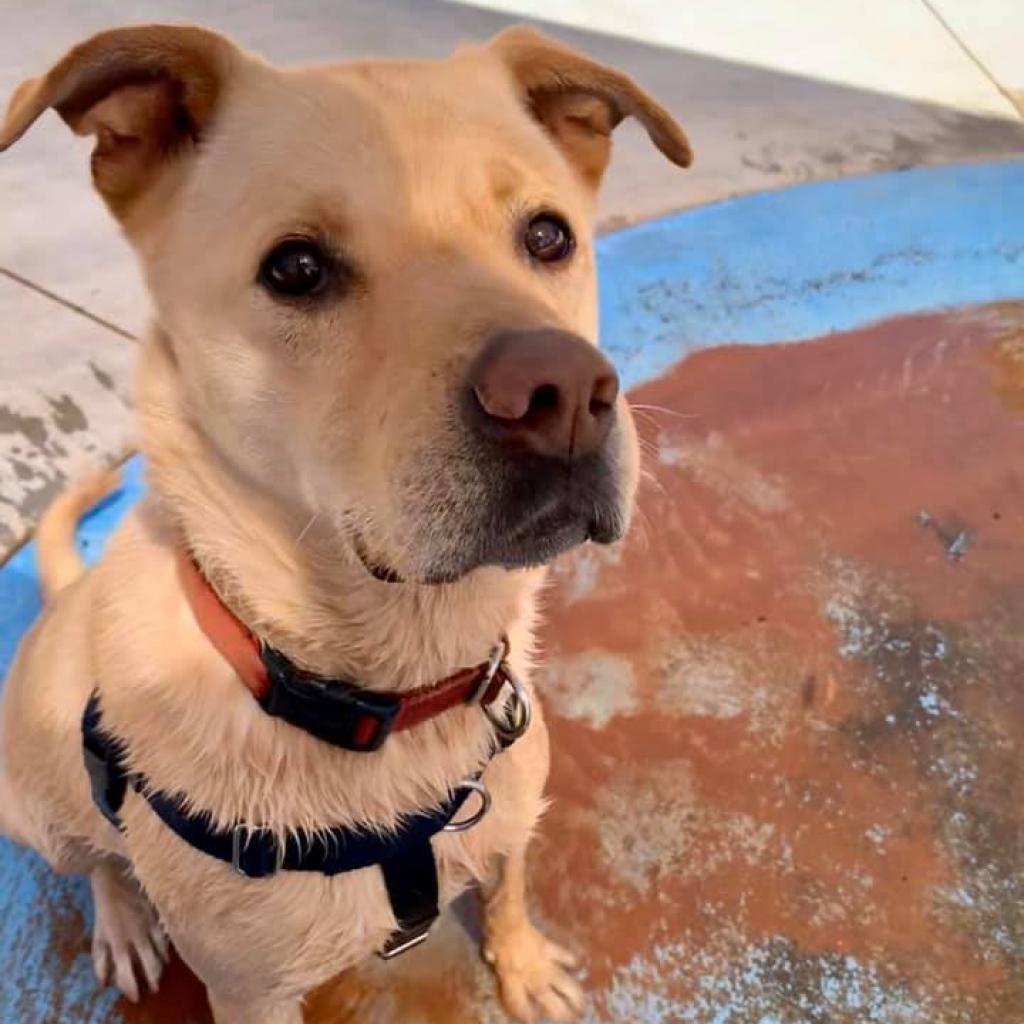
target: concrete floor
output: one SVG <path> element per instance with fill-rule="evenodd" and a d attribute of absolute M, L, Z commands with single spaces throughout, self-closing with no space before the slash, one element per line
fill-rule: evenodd
<path fill-rule="evenodd" d="M 1021 701 L 1024 492 L 1024 161 L 1024 125 L 1013 103 L 1024 82 L 1005 42 L 1024 12 L 1007 0 L 897 0 L 877 7 L 838 0 L 813 7 L 766 0 L 755 23 L 739 0 L 682 11 L 674 5 L 546 0 L 557 34 L 625 67 L 675 110 L 692 134 L 700 163 L 689 175 L 667 171 L 637 132 L 624 131 L 601 214 L 606 228 L 650 221 L 602 239 L 602 325 L 638 413 L 650 477 L 641 494 L 638 526 L 620 550 L 579 553 L 557 565 L 539 679 L 553 730 L 552 809 L 534 853 L 538 916 L 588 960 L 588 1024 L 1011 1024 L 1024 1019 L 1024 705 Z M 129 257 L 88 188 L 84 147 L 51 118 L 0 160 L 0 322 L 9 324 L 0 387 L 0 543 L 12 550 L 65 475 L 130 443 L 127 382 L 145 307 Z M 201 987 L 176 963 L 160 996 L 132 1008 L 94 987 L 87 957 L 88 908 L 80 885 L 54 880 L 33 855 L 0 845 L 0 1020 L 101 1024 L 210 1024 Z M 250 5 L 135 4 L 132 19 L 196 17 L 283 61 L 375 52 L 443 53 L 459 38 L 484 38 L 510 14 L 429 0 L 369 4 L 288 4 L 287 15 Z M 488 1024 L 502 1020 L 489 975 L 475 955 L 476 907 L 464 900 L 427 946 L 390 966 L 373 963 L 315 994 L 308 1024 Z M 41 68 L 70 41 L 120 18 L 118 4 L 100 2 L 83 8 L 46 3 L 0 15 L 0 93 Z M 0 674 L 37 604 L 31 549 L 21 550 L 0 572 Z M 133 474 L 128 492 L 87 529 L 93 550 L 140 485 Z M 860 178 L 863 173 L 951 162 L 966 165 Z"/>

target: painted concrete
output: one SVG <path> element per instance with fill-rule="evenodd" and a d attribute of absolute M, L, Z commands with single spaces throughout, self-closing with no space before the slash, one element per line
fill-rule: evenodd
<path fill-rule="evenodd" d="M 724 342 L 760 343 L 812 338 L 889 316 L 1019 297 L 1024 279 L 1024 164 L 1024 160 L 992 165 L 932 168 L 825 183 L 745 197 L 656 220 L 600 240 L 602 337 L 629 385 L 660 375 L 686 353 Z"/>
<path fill-rule="evenodd" d="M 615 551 L 586 548 L 557 566 L 538 682 L 547 699 L 554 737 L 553 806 L 535 854 L 535 894 L 540 916 L 588 957 L 589 1024 L 1001 1024 L 1024 1017 L 1024 935 L 1020 853 L 1024 841 L 1019 621 L 1022 583 L 1019 465 L 1024 453 L 1024 277 L 1011 274 L 1023 238 L 990 197 L 1014 197 L 1022 166 L 921 171 L 752 197 L 634 228 L 600 243 L 606 285 L 630 273 L 693 283 L 693 316 L 669 309 L 676 358 L 668 331 L 643 359 L 621 343 L 653 329 L 650 294 L 639 283 L 606 301 L 604 327 L 626 365 L 650 471 L 631 538 Z M 130 1009 L 89 985 L 81 890 L 49 877 L 33 857 L 1 844 L 0 869 L 7 895 L 0 938 L 0 1018 L 114 1024 L 210 1024 L 199 986 L 178 964 L 163 995 Z M 492 1024 L 501 1020 L 490 978 L 473 953 L 475 912 L 471 902 L 459 905 L 429 946 L 392 966 L 372 963 L 316 994 L 307 1024 Z M 37 606 L 31 545 L 0 571 L 0 671 Z M 81 533 L 88 557 L 140 491 L 139 465 L 133 462 L 125 492 L 87 520 Z M 766 301 L 726 303 L 720 283 L 750 273 L 755 262 L 770 268 L 749 286 Z M 807 267 L 835 268 L 805 311 Z M 908 258 L 921 230 L 934 258 Z M 848 224 L 846 235 L 810 230 L 823 222 Z M 765 246 L 751 262 L 736 237 Z M 710 273 L 694 273 L 695 241 Z"/>
<path fill-rule="evenodd" d="M 138 345 L 0 275 L 0 321 L 3 325 L 3 372 L 0 378 L 0 545 L 0 552 L 23 540 L 28 526 L 69 478 L 80 476 L 101 461 L 123 454 L 129 445 L 132 429 L 126 386 Z M 61 359 L 69 351 L 74 358 Z"/>

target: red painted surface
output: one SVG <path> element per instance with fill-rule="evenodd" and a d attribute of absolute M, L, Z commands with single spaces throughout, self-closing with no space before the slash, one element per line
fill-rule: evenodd
<path fill-rule="evenodd" d="M 1024 1019 L 1024 771 L 1020 768 L 1024 717 L 1024 545 L 1024 419 L 1024 307 L 1006 307 L 950 317 L 920 317 L 802 346 L 719 350 L 698 355 L 634 397 L 649 406 L 650 483 L 640 527 L 618 561 L 588 552 L 563 569 L 549 620 L 549 690 L 562 717 L 553 783 L 560 807 L 550 824 L 544 895 L 549 912 L 599 940 L 591 950 L 596 1019 L 665 1021 L 998 1022 Z"/>
<path fill-rule="evenodd" d="M 621 551 L 586 549 L 558 566 L 545 634 L 546 667 L 539 676 L 554 734 L 553 807 L 533 855 L 536 904 L 541 918 L 589 959 L 590 1021 L 671 1024 L 1006 1024 L 1024 1019 L 1024 544 L 1024 304 L 895 322 L 802 345 L 719 349 L 699 354 L 633 395 L 643 430 L 648 472 L 637 526 Z M 465 1024 L 503 1020 L 475 950 L 473 901 L 466 901 L 427 946 L 390 965 L 372 963 L 319 992 L 307 1011 L 309 1024 Z M 208 1021 L 197 985 L 179 968 L 162 996 L 123 1015 L 137 1024 Z"/>

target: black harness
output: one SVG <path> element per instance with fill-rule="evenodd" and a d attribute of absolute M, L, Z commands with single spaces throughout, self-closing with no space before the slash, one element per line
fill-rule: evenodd
<path fill-rule="evenodd" d="M 430 839 L 442 831 L 462 831 L 478 823 L 490 807 L 490 798 L 478 775 L 459 784 L 441 805 L 406 816 L 392 832 L 357 826 L 332 827 L 311 832 L 297 830 L 282 836 L 265 827 L 242 822 L 226 829 L 215 826 L 210 813 L 187 811 L 183 795 L 154 790 L 143 775 L 126 770 L 124 743 L 104 730 L 98 692 L 93 691 L 82 717 L 83 750 L 94 802 L 103 816 L 122 831 L 120 813 L 129 787 L 139 793 L 168 828 L 196 850 L 231 865 L 238 874 L 251 879 L 266 879 L 281 871 L 305 871 L 331 876 L 374 866 L 380 867 L 397 927 L 379 955 L 390 958 L 424 941 L 439 913 L 438 872 Z M 294 724 L 330 744 L 332 735 L 349 735 L 347 726 L 331 719 L 340 711 L 333 680 L 312 679 L 278 652 L 273 652 L 275 675 L 287 678 L 289 692 L 300 694 L 304 715 L 319 724 L 313 729 L 289 716 Z M 502 668 L 513 685 L 503 720 L 485 711 L 496 731 L 490 758 L 510 746 L 529 725 L 529 699 L 506 667 Z M 456 822 L 455 818 L 473 794 L 481 800 L 478 811 Z M 352 692 L 352 683 L 337 681 L 347 694 Z M 333 745 L 353 749 L 348 744 L 335 741 Z"/>

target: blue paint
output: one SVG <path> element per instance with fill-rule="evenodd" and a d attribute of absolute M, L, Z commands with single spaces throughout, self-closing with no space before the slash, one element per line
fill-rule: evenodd
<path fill-rule="evenodd" d="M 34 544 L 29 544 L 16 552 L 0 571 L 0 607 L 4 611 L 0 623 L 0 678 L 5 675 L 21 637 L 38 615 L 41 607 Z M 106 539 L 130 507 L 137 501 L 143 490 L 143 472 L 141 460 L 133 458 L 126 465 L 121 489 L 89 513 L 81 522 L 78 533 L 79 550 L 86 561 L 92 563 L 98 558 Z"/>
<path fill-rule="evenodd" d="M 996 164 L 929 168 L 808 185 L 742 197 L 667 217 L 604 237 L 598 243 L 601 290 L 602 341 L 629 387 L 660 376 L 691 351 L 726 343 L 767 343 L 810 339 L 900 315 L 1024 297 L 1024 160 Z"/>
<path fill-rule="evenodd" d="M 87 936 L 91 913 L 88 883 L 84 878 L 57 878 L 38 855 L 16 847 L 4 840 L 0 849 L 0 956 L 5 967 L 0 977 L 0 1020 L 6 1022 L 52 1022 L 59 1024 L 113 1024 L 121 1019 L 114 1007 L 116 999 L 112 990 L 99 990 L 92 969 L 87 943 L 73 954 L 69 963 L 54 952 L 67 947 L 69 934 L 78 931 Z"/>
<path fill-rule="evenodd" d="M 1024 296 L 1024 160 L 1002 164 L 930 169 L 797 187 L 780 192 L 750 196 L 675 215 L 600 239 L 602 339 L 629 387 L 659 376 L 690 352 L 717 344 L 809 339 L 896 315 Z M 56 880 L 37 856 L 0 839 L 0 964 L 0 1021 L 41 1021 L 110 1024 L 118 1019 L 112 992 L 97 991 L 84 950 L 67 967 L 55 961 L 52 921 L 89 918 L 87 890 L 81 881 Z M 0 676 L 5 673 L 19 640 L 39 612 L 35 552 L 28 545 L 0 569 Z M 899 1019 L 904 1008 L 874 983 L 863 987 L 857 963 L 849 960 L 822 975 L 822 999 L 866 1008 L 866 1020 Z M 84 520 L 79 543 L 87 560 L 96 559 L 105 539 L 142 492 L 142 465 L 137 458 L 127 465 L 124 489 Z M 714 1019 L 731 1020 L 734 1003 L 724 998 Z M 777 1020 L 769 1011 L 762 1024 Z"/>
<path fill-rule="evenodd" d="M 65 966 L 54 953 L 67 945 L 67 932 L 76 924 L 87 937 L 92 913 L 86 879 L 58 879 L 39 856 L 0 837 L 0 965 L 0 1022 L 52 1022 L 58 1024 L 113 1024 L 120 1019 L 113 989 L 99 990 L 94 977 L 87 942 Z M 5 675 L 21 637 L 38 615 L 40 605 L 34 544 L 18 551 L 0 571 L 0 677 Z M 88 562 L 95 561 L 112 529 L 139 497 L 143 488 L 141 460 L 135 459 L 126 467 L 123 489 L 90 513 L 81 523 L 78 547 Z"/>

